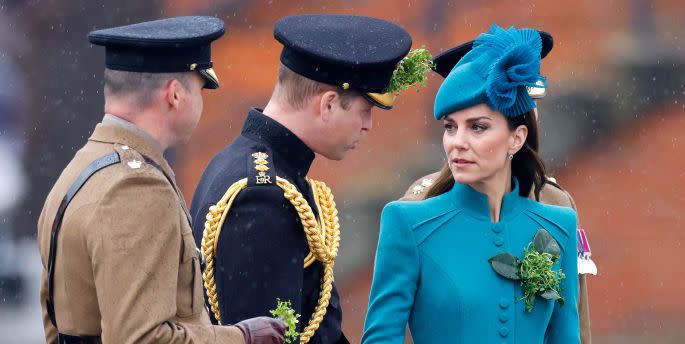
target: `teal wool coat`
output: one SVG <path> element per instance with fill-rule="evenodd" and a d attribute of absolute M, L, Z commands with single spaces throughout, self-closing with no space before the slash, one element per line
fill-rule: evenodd
<path fill-rule="evenodd" d="M 465 185 L 457 183 L 451 190 L 439 196 L 416 202 L 391 202 L 383 209 L 374 273 L 362 344 L 391 343 L 404 343 L 405 328 L 408 323 L 415 344 L 449 343 L 468 343 L 571 344 L 580 343 L 577 303 L 578 292 L 576 232 L 577 215 L 572 209 L 542 204 L 520 196 L 517 184 L 514 180 L 514 190 L 503 198 L 499 222 L 491 223 L 486 196 Z M 519 281 L 504 279 L 492 269 L 488 259 L 502 252 L 509 252 L 521 259 L 525 248 L 540 228 L 546 229 L 557 241 L 561 249 L 561 258 L 554 268 L 561 268 L 566 276 L 561 285 L 566 304 L 562 306 L 557 302 L 537 297 L 532 312 L 526 312 Z"/>

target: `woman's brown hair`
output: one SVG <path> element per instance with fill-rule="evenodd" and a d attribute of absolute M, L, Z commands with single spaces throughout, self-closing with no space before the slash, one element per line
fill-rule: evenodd
<path fill-rule="evenodd" d="M 533 189 L 535 197 L 535 199 L 539 200 L 540 191 L 546 182 L 546 169 L 544 163 L 538 154 L 539 146 L 539 136 L 536 118 L 533 109 L 523 115 L 514 117 L 506 117 L 509 128 L 512 131 L 521 125 L 525 125 L 528 129 L 528 134 L 525 142 L 523 146 L 514 156 L 512 163 L 512 175 L 518 180 L 519 186 L 519 194 L 524 197 L 528 197 Z M 427 191 L 425 198 L 435 197 L 448 191 L 452 188 L 455 182 L 447 161 L 442 167 L 438 176 L 431 187 Z"/>

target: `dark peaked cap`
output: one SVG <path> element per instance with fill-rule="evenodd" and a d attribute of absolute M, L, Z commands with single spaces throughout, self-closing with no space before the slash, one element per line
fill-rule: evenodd
<path fill-rule="evenodd" d="M 93 31 L 88 36 L 89 41 L 96 45 L 106 46 L 106 65 L 108 69 L 136 72 L 159 73 L 171 73 L 197 71 L 206 80 L 205 88 L 218 88 L 219 84 L 218 79 L 212 68 L 211 53 L 211 42 L 222 36 L 225 32 L 225 26 L 223 21 L 217 18 L 206 16 L 187 16 L 170 18 Z"/>
<path fill-rule="evenodd" d="M 408 53 L 412 43 L 410 35 L 399 25 L 377 18 L 347 15 L 317 14 L 283 17 L 275 24 L 274 37 L 284 46 L 280 59 L 283 64 L 296 73 L 313 80 L 347 89 L 351 88 L 362 93 L 383 93 L 388 86 L 393 73 L 399 61 Z"/>

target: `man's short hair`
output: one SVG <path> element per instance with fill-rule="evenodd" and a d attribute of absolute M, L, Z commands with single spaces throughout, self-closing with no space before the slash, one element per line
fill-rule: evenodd
<path fill-rule="evenodd" d="M 351 90 L 343 90 L 332 85 L 327 84 L 315 81 L 296 73 L 281 63 L 278 70 L 278 77 L 279 91 L 288 104 L 297 109 L 302 109 L 305 105 L 308 99 L 318 94 L 328 91 L 336 91 L 341 98 L 341 105 L 343 109 L 348 110 L 353 98 L 359 94 L 355 91 Z"/>
<path fill-rule="evenodd" d="M 104 76 L 104 89 L 105 97 L 119 97 L 123 96 L 130 97 L 135 104 L 133 105 L 144 108 L 150 105 L 153 99 L 154 93 L 164 86 L 170 81 L 174 79 L 178 80 L 185 88 L 189 88 L 191 84 L 190 73 L 180 72 L 182 73 L 150 73 L 132 72 L 108 69 L 105 69 Z"/>

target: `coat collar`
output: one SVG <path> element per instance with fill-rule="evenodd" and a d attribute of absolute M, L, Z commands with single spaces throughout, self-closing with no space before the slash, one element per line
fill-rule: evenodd
<path fill-rule="evenodd" d="M 88 140 L 91 141 L 124 145 L 128 146 L 139 153 L 151 159 L 159 165 L 168 176 L 174 178 L 173 171 L 164 157 L 163 152 L 159 143 L 147 133 L 132 123 L 115 116 L 107 114 L 101 123 L 97 124 L 93 133 Z"/>
<path fill-rule="evenodd" d="M 449 192 L 452 199 L 456 201 L 457 206 L 472 215 L 480 219 L 490 221 L 488 199 L 487 195 L 480 193 L 468 185 L 456 182 Z M 519 194 L 519 186 L 516 178 L 512 178 L 513 187 L 512 191 L 504 195 L 500 212 L 500 222 L 508 219 L 516 214 L 515 210 L 519 207 L 523 198 Z"/>
<path fill-rule="evenodd" d="M 279 167 L 282 169 L 284 164 L 298 175 L 302 177 L 306 176 L 315 157 L 314 153 L 303 141 L 287 128 L 272 118 L 263 114 L 261 109 L 252 108 L 248 114 L 241 134 L 252 139 L 267 145 L 279 155 Z"/>

